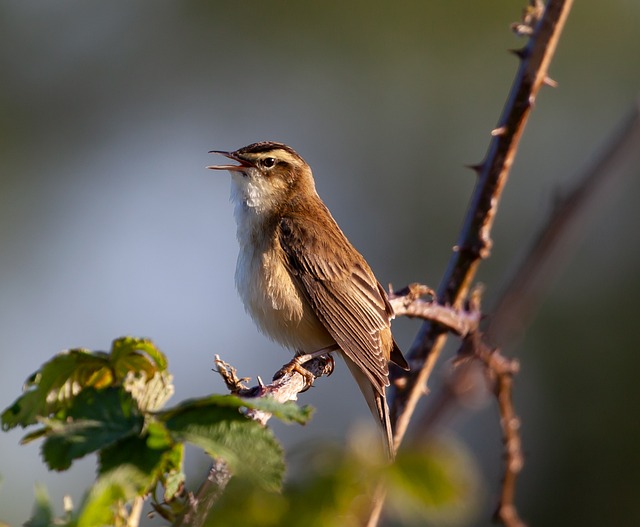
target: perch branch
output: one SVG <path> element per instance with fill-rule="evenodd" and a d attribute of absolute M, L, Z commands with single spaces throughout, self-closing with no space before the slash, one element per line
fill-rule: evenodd
<path fill-rule="evenodd" d="M 296 371 L 288 372 L 272 381 L 272 383 L 266 385 L 258 378 L 258 385 L 248 388 L 238 381 L 235 368 L 223 361 L 217 354 L 215 360 L 218 372 L 223 378 L 225 383 L 232 393 L 245 397 L 271 397 L 279 402 L 284 402 L 297 399 L 298 394 L 304 391 L 308 388 L 307 380 L 304 375 Z M 316 379 L 326 375 L 330 375 L 333 369 L 333 360 L 326 354 L 304 363 L 304 368 Z M 265 426 L 272 414 L 255 410 L 250 410 L 247 415 Z"/>

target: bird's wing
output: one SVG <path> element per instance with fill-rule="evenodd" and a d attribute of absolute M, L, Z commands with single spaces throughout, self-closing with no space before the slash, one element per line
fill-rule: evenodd
<path fill-rule="evenodd" d="M 368 377 L 378 392 L 384 394 L 384 389 L 388 384 L 388 364 L 390 351 L 396 348 L 388 329 L 393 312 L 385 293 L 362 257 L 355 251 L 327 211 L 328 219 L 336 229 L 317 228 L 319 224 L 313 219 L 305 218 L 303 222 L 296 218 L 285 217 L 280 221 L 279 238 L 290 271 L 297 279 L 315 313 L 342 350 Z"/>

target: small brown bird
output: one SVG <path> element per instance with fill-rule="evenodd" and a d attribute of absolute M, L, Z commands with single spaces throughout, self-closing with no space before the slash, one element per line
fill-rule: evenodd
<path fill-rule="evenodd" d="M 390 457 L 394 455 L 393 440 L 385 391 L 388 385 L 389 361 L 407 370 L 407 364 L 392 336 L 390 327 L 393 311 L 386 294 L 365 260 L 347 239 L 316 192 L 311 168 L 293 149 L 284 144 L 273 142 L 258 142 L 232 152 L 210 151 L 225 156 L 239 164 L 214 165 L 206 168 L 230 171 L 232 178 L 231 198 L 234 203 L 240 249 L 235 274 L 236 285 L 245 307 L 263 333 L 275 341 L 304 355 L 331 347 L 341 354 L 360 388 L 372 413 L 382 426 L 385 436 L 385 447 Z"/>

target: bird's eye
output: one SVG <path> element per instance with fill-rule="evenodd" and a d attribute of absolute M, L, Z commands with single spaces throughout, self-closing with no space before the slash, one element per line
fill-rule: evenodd
<path fill-rule="evenodd" d="M 268 157 L 263 160 L 263 166 L 267 168 L 272 168 L 276 163 L 276 162 L 275 158 L 271 157 Z"/>

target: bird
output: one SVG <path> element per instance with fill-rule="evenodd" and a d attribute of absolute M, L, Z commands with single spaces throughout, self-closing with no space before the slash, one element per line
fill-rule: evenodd
<path fill-rule="evenodd" d="M 229 171 L 232 180 L 231 199 L 233 203 L 239 247 L 235 276 L 236 287 L 246 310 L 261 331 L 272 340 L 306 358 L 332 350 L 342 356 L 359 387 L 371 412 L 382 429 L 384 450 L 391 460 L 396 454 L 385 389 L 389 384 L 389 361 L 407 371 L 409 367 L 391 333 L 390 324 L 394 314 L 387 295 L 364 258 L 350 243 L 317 193 L 311 168 L 293 148 L 280 142 L 262 141 L 231 151 L 212 150 L 208 153 L 221 155 L 231 160 L 233 164 L 210 165 L 208 169 Z M 304 373 L 298 361 L 293 368 Z"/>

